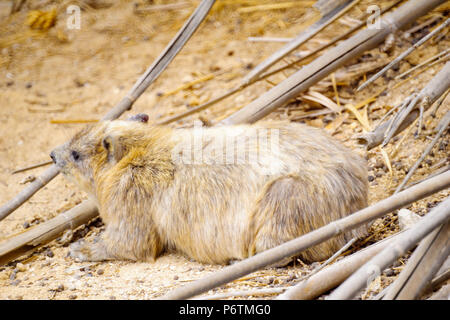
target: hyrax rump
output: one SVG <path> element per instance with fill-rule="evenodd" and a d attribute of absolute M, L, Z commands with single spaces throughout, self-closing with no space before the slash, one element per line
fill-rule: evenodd
<path fill-rule="evenodd" d="M 69 142 L 53 151 L 51 156 L 64 175 L 84 189 L 96 202 L 106 227 L 100 238 L 95 243 L 81 242 L 71 244 L 70 255 L 82 261 L 95 261 L 116 259 L 153 260 L 167 250 L 176 250 L 200 262 L 224 264 L 250 256 L 283 243 L 357 211 L 367 205 L 367 169 L 364 161 L 320 130 L 300 124 L 284 122 L 267 122 L 250 125 L 226 126 L 207 128 L 174 129 L 167 127 L 152 126 L 138 121 L 115 121 L 101 121 L 81 131 Z M 356 230 L 336 237 L 303 252 L 299 256 L 303 261 L 308 262 L 326 259 L 354 236 L 363 236 L 365 227 Z"/>

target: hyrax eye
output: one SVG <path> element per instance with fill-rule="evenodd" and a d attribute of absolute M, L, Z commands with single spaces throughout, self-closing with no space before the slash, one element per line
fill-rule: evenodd
<path fill-rule="evenodd" d="M 74 150 L 71 153 L 71 155 L 74 161 L 78 161 L 82 158 L 81 157 L 80 153 Z"/>

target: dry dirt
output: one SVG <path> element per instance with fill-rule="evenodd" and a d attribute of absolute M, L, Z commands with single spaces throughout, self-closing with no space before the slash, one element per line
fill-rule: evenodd
<path fill-rule="evenodd" d="M 48 160 L 51 150 L 71 137 L 84 124 L 54 124 L 51 120 L 74 119 L 91 120 L 100 118 L 123 97 L 135 81 L 161 52 L 192 11 L 197 1 L 182 9 L 136 15 L 130 1 L 105 1 L 28 1 L 19 12 L 9 16 L 10 1 L 0 1 L 0 205 L 8 201 L 24 188 L 28 177 L 38 177 L 46 168 L 40 168 L 12 175 L 15 169 Z M 237 84 L 247 72 L 283 44 L 273 42 L 251 42 L 246 39 L 250 36 L 292 37 L 304 29 L 307 22 L 301 5 L 289 9 L 246 13 L 237 11 L 246 1 L 236 1 L 237 5 L 217 5 L 198 31 L 159 79 L 142 95 L 133 107 L 132 113 L 146 112 L 154 122 L 179 113 L 219 95 Z M 0 299 L 144 299 L 157 297 L 179 286 L 212 273 L 223 267 L 197 263 L 175 253 L 166 254 L 153 263 L 114 262 L 96 263 L 78 263 L 67 257 L 69 241 L 84 237 L 91 237 L 101 231 L 101 221 L 96 221 L 77 230 L 73 239 L 59 239 L 5 266 L 0 266 Z M 370 202 L 373 203 L 390 195 L 425 148 L 439 119 L 449 107 L 450 99 L 446 98 L 435 119 L 427 116 L 424 129 L 418 137 L 405 133 L 386 149 L 389 153 L 398 146 L 398 153 L 392 158 L 393 174 L 389 173 L 378 148 L 368 153 L 356 145 L 354 137 L 364 130 L 351 114 L 334 132 L 334 136 L 367 158 L 371 169 Z M 87 196 L 59 175 L 21 207 L 0 223 L 0 241 L 51 218 L 81 202 Z M 298 262 L 287 267 L 259 271 L 209 293 L 291 285 L 313 268 Z M 442 66 L 441 62 L 378 98 L 368 109 L 369 122 L 373 127 L 388 108 L 400 102 L 415 89 L 421 89 Z M 201 113 L 202 119 L 213 120 L 221 118 L 248 103 L 296 70 L 289 70 L 257 84 Z M 340 98 L 355 104 L 373 95 L 392 77 L 388 74 L 365 91 L 353 93 L 363 77 L 354 78 L 350 83 L 338 85 Z M 56 24 L 47 31 L 33 31 L 26 25 L 27 15 L 32 9 L 47 10 L 58 8 Z M 448 134 L 441 141 L 414 176 L 413 181 L 418 181 L 434 170 L 434 166 L 449 157 Z M 448 35 L 437 42 L 431 43 L 401 63 L 394 75 L 441 51 L 449 46 Z M 395 213 L 374 223 L 369 243 L 399 231 Z M 336 22 L 299 50 L 306 50 L 334 37 L 353 21 L 348 19 L 342 22 Z M 82 5 L 80 30 L 67 30 L 66 25 L 67 15 L 64 9 L 71 3 Z M 422 216 L 449 194 L 449 189 L 408 207 Z M 292 118 L 296 111 L 319 107 L 298 101 L 269 116 L 272 118 Z M 386 54 L 376 48 L 366 55 L 388 60 L 405 49 L 409 42 L 399 37 L 392 51 Z M 364 297 L 369 297 L 394 280 L 406 261 L 402 258 L 381 281 L 379 287 L 371 288 Z M 323 116 L 305 120 L 307 124 L 323 127 L 333 118 Z M 347 15 L 356 19 L 364 13 L 369 1 L 363 1 Z M 206 76 L 210 79 L 172 93 L 175 88 Z M 170 125 L 177 126 L 192 124 L 199 114 Z M 323 94 L 335 99 L 331 88 Z M 442 15 L 443 11 L 435 10 L 434 15 Z M 113 6 L 97 6 L 107 2 Z M 153 1 L 158 4 L 171 1 Z M 429 15 L 418 22 L 429 19 Z"/>

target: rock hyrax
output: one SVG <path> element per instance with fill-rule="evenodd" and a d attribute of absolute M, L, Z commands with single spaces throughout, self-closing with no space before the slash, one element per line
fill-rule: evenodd
<path fill-rule="evenodd" d="M 142 117 L 136 116 L 128 120 L 102 121 L 81 131 L 69 142 L 54 150 L 51 157 L 64 175 L 83 189 L 95 200 L 106 229 L 96 243 L 78 242 L 71 245 L 70 254 L 81 261 L 95 261 L 116 259 L 153 260 L 167 250 L 175 250 L 200 262 L 224 264 L 245 258 L 283 243 L 357 211 L 367 205 L 368 182 L 365 161 L 320 130 L 302 124 L 285 122 L 264 122 L 248 125 L 176 129 L 145 124 Z M 308 262 L 326 259 L 354 236 L 362 236 L 367 228 L 361 228 L 336 237 L 303 252 L 299 256 L 303 261 Z"/>

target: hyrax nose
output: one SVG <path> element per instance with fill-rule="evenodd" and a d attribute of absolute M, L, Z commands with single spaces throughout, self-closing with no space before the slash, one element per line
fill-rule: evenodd
<path fill-rule="evenodd" d="M 50 156 L 53 162 L 56 164 L 56 157 L 54 152 L 53 150 L 50 154 Z"/>

